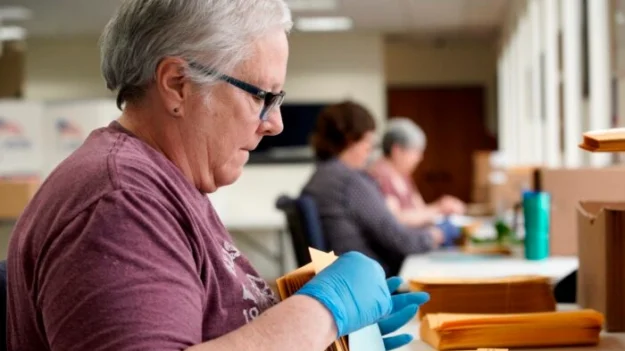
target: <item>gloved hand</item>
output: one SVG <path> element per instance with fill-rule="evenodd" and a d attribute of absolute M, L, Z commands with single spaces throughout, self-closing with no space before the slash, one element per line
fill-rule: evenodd
<path fill-rule="evenodd" d="M 308 296 L 317 300 L 327 308 L 333 316 L 338 330 L 338 338 L 377 322 L 391 312 L 393 308 L 393 303 L 383 268 L 375 261 L 358 252 L 351 252 L 340 256 L 335 262 L 320 272 L 295 294 Z"/>
<path fill-rule="evenodd" d="M 425 293 L 408 293 L 391 296 L 399 287 L 403 281 L 399 278 L 395 277 L 386 281 L 384 271 L 378 263 L 359 253 L 348 253 L 343 255 L 304 286 L 297 293 L 317 299 L 331 312 L 335 319 L 338 331 L 338 337 L 343 336 L 377 322 L 382 335 L 390 334 L 409 322 L 415 315 L 419 306 L 429 300 L 429 295 Z M 413 337 L 407 334 L 403 334 L 383 339 L 387 350 L 391 350 L 402 346 L 412 341 Z"/>
<path fill-rule="evenodd" d="M 453 224 L 449 219 L 446 219 L 436 227 L 443 232 L 444 236 L 444 241 L 441 245 L 445 247 L 453 246 L 455 242 L 462 234 L 461 229 Z"/>
<path fill-rule="evenodd" d="M 391 314 L 380 321 L 378 325 L 383 336 L 392 333 L 403 326 L 415 317 L 417 311 L 419 306 L 425 303 L 429 300 L 429 294 L 422 292 L 412 292 L 410 293 L 405 293 L 392 296 L 393 308 Z M 402 334 L 390 337 L 383 338 L 386 351 L 396 349 L 409 343 L 413 340 L 413 336 L 408 334 Z M 397 277 L 393 277 L 387 280 L 388 287 L 390 292 L 394 293 L 402 283 L 402 279 Z"/>

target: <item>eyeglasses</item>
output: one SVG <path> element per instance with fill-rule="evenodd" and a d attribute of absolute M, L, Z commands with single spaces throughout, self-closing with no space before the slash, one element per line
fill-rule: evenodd
<path fill-rule="evenodd" d="M 207 75 L 214 75 L 219 79 L 236 87 L 248 93 L 257 99 L 263 101 L 263 107 L 260 114 L 260 120 L 265 121 L 268 119 L 269 113 L 272 109 L 280 106 L 283 103 L 286 92 L 282 91 L 278 93 L 269 92 L 261 89 L 251 84 L 227 75 L 218 73 L 214 70 L 204 66 L 195 62 L 189 62 L 190 67 L 199 71 Z"/>

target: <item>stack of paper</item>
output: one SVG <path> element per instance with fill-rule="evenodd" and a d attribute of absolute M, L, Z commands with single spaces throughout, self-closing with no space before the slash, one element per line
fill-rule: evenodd
<path fill-rule="evenodd" d="M 537 276 L 512 276 L 514 277 L 471 279 L 456 279 L 432 278 L 414 279 L 409 282 L 412 291 L 424 291 L 430 294 L 430 301 L 419 308 L 419 318 L 429 313 L 473 313 L 488 314 L 544 312 L 555 311 L 556 305 L 549 278 Z"/>
<path fill-rule="evenodd" d="M 625 128 L 615 128 L 615 129 L 592 131 L 583 134 L 583 142 L 578 146 L 585 150 L 595 152 L 620 152 L 625 151 Z"/>
<path fill-rule="evenodd" d="M 581 345 L 596 345 L 599 341 L 599 336 L 604 318 L 599 312 L 592 310 L 575 311 L 498 315 L 474 315 L 452 314 L 428 314 L 421 323 L 420 332 L 421 339 L 438 350 L 461 350 L 487 347 L 494 348 L 502 347 L 509 348 L 558 347 Z"/>
<path fill-rule="evenodd" d="M 277 286 L 280 297 L 283 300 L 294 294 L 317 274 L 328 266 L 337 259 L 333 252 L 327 253 L 310 248 L 311 263 L 296 270 L 282 277 L 277 280 Z M 326 351 L 384 351 L 384 344 L 380 330 L 377 324 L 374 324 L 349 334 L 347 337 L 343 337 L 333 343 Z"/>

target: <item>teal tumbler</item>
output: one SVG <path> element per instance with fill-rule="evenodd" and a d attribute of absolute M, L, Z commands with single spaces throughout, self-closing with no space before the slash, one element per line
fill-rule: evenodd
<path fill-rule="evenodd" d="M 550 207 L 551 199 L 549 194 L 545 192 L 525 192 L 523 195 L 523 206 L 525 233 L 524 248 L 525 246 L 525 257 L 529 260 L 541 260 L 549 257 L 549 240 L 550 218 Z"/>

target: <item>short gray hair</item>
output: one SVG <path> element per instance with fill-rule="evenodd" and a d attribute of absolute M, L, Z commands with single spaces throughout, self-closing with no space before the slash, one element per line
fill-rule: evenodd
<path fill-rule="evenodd" d="M 288 33 L 292 26 L 291 13 L 284 0 L 126 0 L 117 11 L 105 28 L 100 40 L 101 58 L 101 69 L 108 88 L 113 91 L 118 91 L 118 107 L 125 101 L 135 100 L 141 97 L 154 78 L 158 64 L 165 57 L 179 57 L 189 60 L 196 60 L 216 71 L 227 74 L 250 55 L 253 40 L 267 34 L 270 30 L 281 29 Z M 188 74 L 196 83 L 209 85 L 217 81 L 216 77 L 189 70 Z"/>
<path fill-rule="evenodd" d="M 400 117 L 392 117 L 387 123 L 386 131 L 385 131 L 382 142 L 382 148 L 385 156 L 390 156 L 393 146 L 398 145 L 404 148 L 415 148 L 421 150 L 425 149 L 427 140 L 425 134 L 421 128 L 408 118 Z"/>

